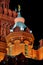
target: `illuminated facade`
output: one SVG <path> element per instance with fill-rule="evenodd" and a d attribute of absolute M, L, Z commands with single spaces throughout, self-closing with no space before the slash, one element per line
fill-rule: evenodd
<path fill-rule="evenodd" d="M 21 18 L 20 11 L 20 7 L 19 5 L 18 12 L 17 14 L 16 11 L 11 11 L 9 8 L 9 2 L 11 1 L 7 0 L 0 0 L 0 61 L 3 60 L 6 55 L 10 56 L 14 56 L 13 57 L 18 55 L 22 53 L 25 57 L 26 58 L 30 58 L 38 60 L 43 60 L 43 39 L 39 41 L 40 43 L 40 48 L 36 50 L 34 49 L 33 48 L 34 41 L 35 39 L 31 30 L 24 24 L 25 20 L 22 16 Z"/>

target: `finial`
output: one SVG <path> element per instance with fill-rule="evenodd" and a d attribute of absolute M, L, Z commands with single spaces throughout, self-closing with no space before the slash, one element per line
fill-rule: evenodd
<path fill-rule="evenodd" d="M 18 5 L 18 11 L 22 10 L 21 9 L 20 5 Z"/>

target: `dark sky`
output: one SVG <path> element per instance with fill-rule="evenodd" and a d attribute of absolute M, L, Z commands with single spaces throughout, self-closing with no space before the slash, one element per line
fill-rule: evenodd
<path fill-rule="evenodd" d="M 15 6 L 17 9 L 19 3 L 21 6 L 21 15 L 26 19 L 25 23 L 33 32 L 33 36 L 34 34 L 36 45 L 40 39 L 43 38 L 43 34 L 42 27 L 43 29 L 42 25 L 43 27 L 42 22 L 42 12 L 41 14 L 42 10 L 41 7 L 43 6 L 39 5 L 42 3 L 37 1 L 37 0 L 33 2 L 34 1 L 28 0 L 11 0 L 10 5 L 10 9 L 15 10 Z"/>

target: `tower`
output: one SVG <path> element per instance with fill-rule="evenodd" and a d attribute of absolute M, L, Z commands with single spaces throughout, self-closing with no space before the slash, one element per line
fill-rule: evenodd
<path fill-rule="evenodd" d="M 10 27 L 12 27 L 14 23 L 14 20 L 17 15 L 17 13 L 16 12 L 9 9 L 9 6 L 10 0 L 0 0 L 0 40 L 4 41 L 6 35 L 10 33 Z"/>
<path fill-rule="evenodd" d="M 21 15 L 20 10 L 20 5 L 18 8 L 18 15 L 14 20 L 15 24 L 13 26 L 11 30 L 10 28 L 10 32 L 6 37 L 6 41 L 8 46 L 7 53 L 8 51 L 8 55 L 15 56 L 20 54 L 21 52 L 24 56 L 25 55 L 26 58 L 32 58 L 32 53 L 31 55 L 32 51 L 32 50 L 34 42 L 34 37 L 32 33 L 31 34 L 31 30 L 29 30 L 29 28 L 24 24 L 25 20 Z M 9 50 L 11 49 L 11 51 Z M 26 29 L 27 29 L 27 30 L 26 31 Z M 28 31 L 28 32 L 27 33 L 27 31 Z M 10 51 L 10 54 L 9 52 Z"/>

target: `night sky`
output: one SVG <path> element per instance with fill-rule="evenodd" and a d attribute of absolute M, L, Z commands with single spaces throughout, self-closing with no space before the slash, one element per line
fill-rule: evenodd
<path fill-rule="evenodd" d="M 42 15 L 41 4 L 40 6 L 41 2 L 35 1 L 34 2 L 30 0 L 10 0 L 10 7 L 8 7 L 12 10 L 16 10 L 14 9 L 18 7 L 18 4 L 22 5 L 21 6 L 21 14 L 25 19 L 26 20 L 25 23 L 33 32 L 33 34 L 35 38 L 35 44 L 38 45 L 38 41 L 43 38 L 43 34 L 42 27 L 43 29 L 42 25 L 43 27 L 42 22 Z"/>

